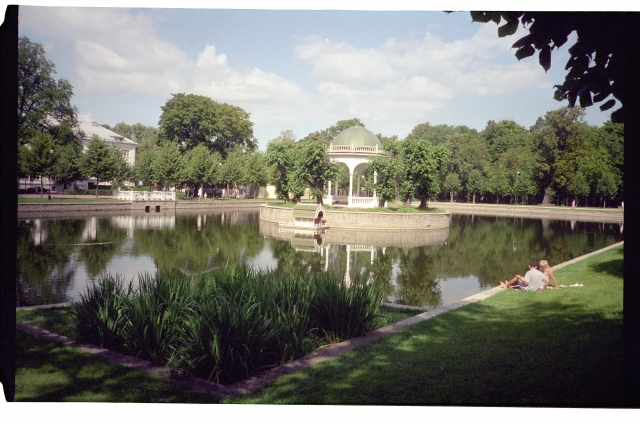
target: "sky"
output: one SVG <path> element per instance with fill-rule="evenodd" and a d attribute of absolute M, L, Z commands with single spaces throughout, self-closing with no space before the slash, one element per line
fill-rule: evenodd
<path fill-rule="evenodd" d="M 121 122 L 158 126 L 162 106 L 174 93 L 193 93 L 241 107 L 249 113 L 261 151 L 284 130 L 291 129 L 298 138 L 346 119 L 359 118 L 373 133 L 403 138 L 419 123 L 465 125 L 482 131 L 489 120 L 511 119 L 528 128 L 547 112 L 568 104 L 553 100 L 554 85 L 563 83 L 569 47 L 575 42 L 575 37 L 552 55 L 552 67 L 546 74 L 535 56 L 518 62 L 510 45 L 528 32 L 521 27 L 515 35 L 499 39 L 496 24 L 471 23 L 470 13 L 415 10 L 276 10 L 252 9 L 231 9 L 227 7 L 247 7 L 243 2 L 212 2 L 223 9 L 122 8 L 19 6 L 19 34 L 44 45 L 48 58 L 56 65 L 57 77 L 68 79 L 74 88 L 73 104 L 79 108 L 80 120 L 112 125 Z M 595 106 L 587 110 L 586 120 L 592 125 L 600 125 L 610 118 Z M 336 3 L 322 2 L 324 8 Z"/>

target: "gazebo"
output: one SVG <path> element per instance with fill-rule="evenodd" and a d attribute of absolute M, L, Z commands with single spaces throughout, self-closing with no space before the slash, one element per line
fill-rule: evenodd
<path fill-rule="evenodd" d="M 328 193 L 322 200 L 328 204 L 339 203 L 345 204 L 350 207 L 371 208 L 378 206 L 378 198 L 374 190 L 372 198 L 361 190 L 361 179 L 362 173 L 371 156 L 383 156 L 387 153 L 382 149 L 382 144 L 375 134 L 363 127 L 356 126 L 344 130 L 337 135 L 329 146 L 328 153 L 331 160 L 346 165 L 349 171 L 349 189 L 345 192 L 336 188 L 332 190 L 332 182 L 328 181 Z M 374 184 L 378 175 L 374 173 Z M 354 173 L 356 178 L 354 187 Z"/>

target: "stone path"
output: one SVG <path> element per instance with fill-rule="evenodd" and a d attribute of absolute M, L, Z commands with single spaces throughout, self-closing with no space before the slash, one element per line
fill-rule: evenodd
<path fill-rule="evenodd" d="M 174 381 L 193 389 L 207 392 L 219 397 L 242 394 L 255 390 L 269 383 L 286 374 L 320 363 L 348 352 L 359 346 L 395 333 L 409 326 L 429 319 L 462 306 L 480 301 L 504 290 L 500 287 L 495 287 L 451 304 L 433 309 L 396 323 L 373 331 L 365 335 L 335 344 L 306 356 L 269 370 L 243 381 L 228 385 L 216 384 L 203 379 L 183 376 L 164 367 L 153 366 L 150 362 L 91 345 L 78 342 L 71 339 L 27 324 L 17 323 L 16 328 L 20 330 L 52 340 L 88 353 L 94 354 L 121 365 L 144 371 L 159 377 L 170 378 Z M 623 241 L 555 266 L 551 270 L 556 270 L 616 247 L 623 245 Z"/>

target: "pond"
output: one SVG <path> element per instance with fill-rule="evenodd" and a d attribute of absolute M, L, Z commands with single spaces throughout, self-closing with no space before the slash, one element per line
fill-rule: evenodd
<path fill-rule="evenodd" d="M 303 275 L 315 272 L 334 272 L 349 282 L 359 278 L 380 286 L 386 302 L 428 308 L 446 305 L 485 290 L 518 273 L 524 273 L 529 260 L 547 259 L 552 266 L 623 240 L 622 227 L 618 224 L 539 219 L 494 217 L 452 214 L 450 229 L 406 232 L 347 231 L 329 230 L 323 234 L 297 234 L 280 231 L 277 227 L 260 221 L 258 210 L 215 211 L 181 212 L 177 214 L 139 213 L 124 215 L 100 215 L 78 218 L 18 219 L 17 306 L 54 304 L 76 299 L 84 292 L 87 282 L 104 273 L 120 274 L 128 281 L 145 272 L 155 274 L 159 269 L 193 275 L 215 269 L 228 263 L 240 263 L 263 270 L 277 269 Z"/>

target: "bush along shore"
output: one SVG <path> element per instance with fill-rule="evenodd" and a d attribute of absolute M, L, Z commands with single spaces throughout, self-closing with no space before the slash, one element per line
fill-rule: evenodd
<path fill-rule="evenodd" d="M 196 277 L 188 277 L 181 274 L 160 272 L 155 276 L 139 275 L 137 287 L 118 276 L 105 275 L 94 281 L 71 307 L 78 338 L 82 341 L 148 360 L 158 365 L 165 365 L 174 370 L 224 384 L 235 382 L 305 355 L 324 345 L 365 334 L 376 326 L 382 294 L 373 286 L 356 280 L 348 286 L 337 277 L 326 274 L 311 275 L 306 280 L 277 272 L 259 272 L 247 267 L 230 266 Z"/>

